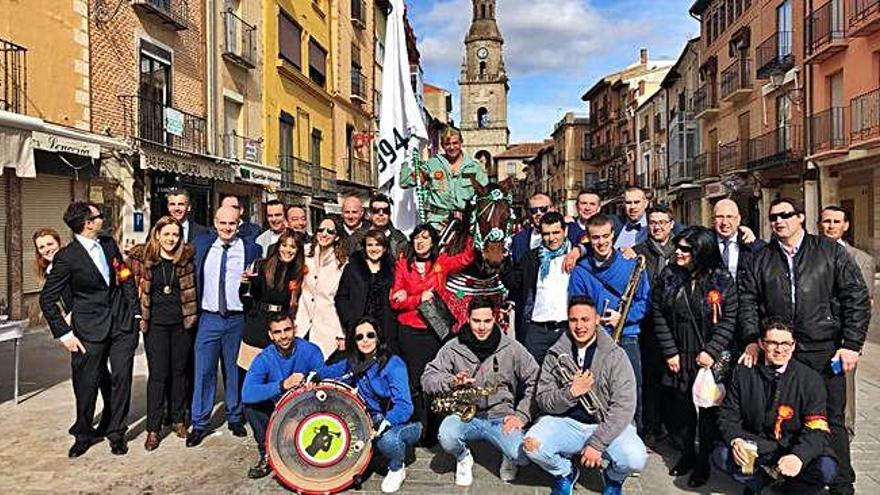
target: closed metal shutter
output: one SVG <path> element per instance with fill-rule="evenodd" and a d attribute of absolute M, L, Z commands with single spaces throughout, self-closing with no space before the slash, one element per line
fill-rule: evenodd
<path fill-rule="evenodd" d="M 72 200 L 72 184 L 69 178 L 47 175 L 43 175 L 33 179 L 22 179 L 22 231 L 23 293 L 33 293 L 40 290 L 39 283 L 33 267 L 34 252 L 32 236 L 35 231 L 41 228 L 53 228 L 60 234 L 63 246 L 70 242 L 72 236 L 68 227 L 63 223 L 63 216 L 69 204 Z"/>
<path fill-rule="evenodd" d="M 0 298 L 6 301 L 7 305 L 9 304 L 8 285 L 8 267 L 7 244 L 8 243 L 6 201 L 6 174 L 14 174 L 15 170 L 9 169 L 4 172 L 4 176 L 0 176 Z"/>

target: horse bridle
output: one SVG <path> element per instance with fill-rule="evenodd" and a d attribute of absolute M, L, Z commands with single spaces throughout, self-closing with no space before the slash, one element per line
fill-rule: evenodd
<path fill-rule="evenodd" d="M 480 219 L 488 212 L 487 218 L 489 222 L 493 217 L 496 205 L 500 202 L 505 201 L 508 205 L 512 203 L 512 196 L 509 192 L 505 193 L 499 189 L 494 189 L 486 195 L 478 197 L 476 196 L 472 198 L 471 203 L 475 210 L 474 221 L 472 225 L 472 232 L 475 249 L 480 250 L 488 243 L 499 242 L 503 242 L 510 237 L 514 220 L 514 215 L 512 211 L 506 222 L 504 229 L 496 226 L 491 228 L 484 236 L 480 230 Z M 476 210 L 477 203 L 487 200 L 490 201 L 479 210 Z"/>

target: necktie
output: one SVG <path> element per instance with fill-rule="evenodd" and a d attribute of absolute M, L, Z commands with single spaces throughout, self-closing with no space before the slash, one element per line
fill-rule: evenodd
<path fill-rule="evenodd" d="M 221 257 L 219 282 L 218 301 L 218 311 L 222 316 L 226 316 L 227 311 L 226 290 L 226 270 L 228 255 L 230 244 L 223 244 L 222 247 L 223 248 Z"/>
<path fill-rule="evenodd" d="M 91 256 L 95 262 L 106 284 L 109 286 L 110 278 L 110 270 L 102 249 L 99 243 L 95 242 L 92 246 L 91 251 Z"/>
<path fill-rule="evenodd" d="M 723 263 L 725 268 L 729 268 L 729 264 L 730 250 L 729 248 L 731 240 L 729 239 L 725 239 L 722 241 L 723 245 L 722 254 L 721 252 Z"/>

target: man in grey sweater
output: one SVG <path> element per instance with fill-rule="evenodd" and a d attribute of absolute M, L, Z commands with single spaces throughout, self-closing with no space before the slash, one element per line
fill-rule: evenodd
<path fill-rule="evenodd" d="M 597 332 L 598 315 L 593 301 L 585 296 L 573 296 L 568 303 L 568 330 L 549 350 L 542 364 L 535 396 L 536 405 L 545 415 L 529 429 L 524 440 L 524 450 L 530 459 L 554 477 L 553 495 L 570 495 L 578 476 L 578 470 L 568 457 L 579 455 L 581 463 L 587 468 L 601 468 L 603 458 L 609 462 L 603 473 L 605 495 L 622 494 L 622 483 L 631 473 L 642 470 L 647 460 L 647 451 L 633 424 L 636 405 L 636 387 L 634 373 L 624 350 L 616 345 L 605 332 Z"/>
<path fill-rule="evenodd" d="M 457 387 L 472 386 L 490 389 L 490 394 L 478 400 L 476 416 L 468 422 L 456 415 L 449 415 L 441 423 L 438 440 L 444 450 L 455 457 L 457 462 L 455 484 L 461 486 L 471 486 L 473 479 L 472 472 L 473 460 L 467 443 L 484 439 L 503 453 L 500 478 L 508 483 L 515 478 L 518 466 L 527 464 L 528 460 L 522 449 L 523 430 L 532 418 L 534 389 L 539 369 L 535 360 L 522 345 L 503 333 L 495 320 L 495 308 L 491 299 L 479 296 L 471 300 L 469 307 L 469 320 L 462 328 L 458 336 L 446 343 L 426 368 L 421 378 L 423 390 L 429 394 L 448 393 Z M 517 402 L 517 393 L 524 389 L 524 394 Z"/>

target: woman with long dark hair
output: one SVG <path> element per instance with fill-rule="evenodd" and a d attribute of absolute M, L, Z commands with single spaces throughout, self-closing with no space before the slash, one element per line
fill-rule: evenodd
<path fill-rule="evenodd" d="M 670 435 L 681 450 L 681 457 L 670 471 L 670 475 L 677 476 L 691 473 L 687 486 L 697 487 L 707 483 L 710 472 L 709 459 L 713 443 L 718 437 L 716 424 L 719 407 L 696 409 L 692 397 L 692 390 L 697 373 L 701 369 L 713 369 L 717 380 L 724 380 L 724 368 L 730 368 L 730 352 L 735 329 L 738 300 L 735 282 L 722 261 L 715 237 L 708 228 L 693 225 L 681 232 L 672 241 L 676 248 L 673 262 L 662 271 L 652 292 L 652 303 L 656 337 L 668 368 L 661 380 L 666 392 L 667 424 Z M 699 452 L 695 448 L 695 439 L 699 434 Z"/>
<path fill-rule="evenodd" d="M 400 357 L 391 353 L 387 347 L 385 333 L 377 320 L 370 316 L 365 316 L 355 320 L 346 333 L 346 358 L 323 368 L 319 373 L 322 378 L 339 378 L 357 388 L 358 395 L 362 398 L 373 421 L 376 434 L 376 447 L 388 460 L 388 473 L 381 484 L 382 492 L 391 493 L 398 491 L 406 476 L 404 463 L 407 450 L 416 444 L 421 434 L 422 426 L 418 421 L 412 421 L 413 407 L 406 364 Z"/>
<path fill-rule="evenodd" d="M 342 272 L 347 261 L 347 253 L 341 241 L 344 235 L 343 224 L 339 216 L 326 216 L 319 224 L 311 244 L 306 247 L 305 272 L 295 321 L 296 335 L 318 345 L 326 361 L 336 351 L 345 351 L 345 336 L 335 308 L 334 299 L 338 289 Z"/>
<path fill-rule="evenodd" d="M 244 271 L 239 293 L 245 309 L 245 329 L 238 357 L 238 366 L 245 370 L 249 369 L 250 364 L 259 352 L 270 344 L 267 331 L 267 318 L 269 313 L 285 313 L 294 318 L 297 310 L 298 301 L 301 291 L 305 264 L 304 248 L 300 236 L 291 230 L 285 230 L 279 237 L 276 243 L 270 246 L 269 256 L 260 263 L 256 271 Z"/>
<path fill-rule="evenodd" d="M 193 329 L 197 322 L 197 302 L 193 248 L 184 242 L 181 225 L 171 216 L 163 216 L 157 221 L 150 234 L 148 242 L 131 248 L 128 260 L 138 291 L 142 317 L 140 328 L 143 333 L 149 373 L 147 385 L 147 435 L 144 446 L 147 451 L 155 450 L 160 443 L 166 396 L 170 401 L 172 430 L 179 438 L 187 438 L 187 431 L 184 417 L 188 400 L 186 396 L 187 365 L 193 346 Z"/>
<path fill-rule="evenodd" d="M 380 230 L 373 229 L 366 232 L 357 251 L 353 253 L 343 271 L 335 298 L 335 307 L 343 328 L 350 328 L 360 317 L 369 316 L 375 318 L 381 325 L 387 338 L 386 343 L 389 348 L 396 350 L 396 316 L 390 306 L 389 293 L 393 283 L 394 263 L 391 256 L 388 237 Z"/>
<path fill-rule="evenodd" d="M 398 335 L 400 352 L 410 371 L 410 386 L 417 415 L 423 426 L 425 433 L 423 443 L 428 447 L 436 444 L 440 421 L 429 409 L 429 398 L 423 393 L 420 378 L 426 366 L 436 355 L 443 343 L 438 335 L 430 330 L 418 310 L 419 304 L 438 296 L 439 291 L 444 289 L 448 275 L 465 270 L 474 260 L 473 240 L 469 238 L 463 251 L 455 256 L 440 252 L 438 232 L 430 225 L 426 223 L 417 226 L 411 233 L 407 256 L 399 258 L 395 265 L 394 281 L 390 296 L 391 308 L 396 311 L 399 325 Z"/>

